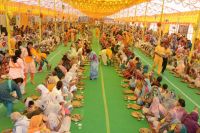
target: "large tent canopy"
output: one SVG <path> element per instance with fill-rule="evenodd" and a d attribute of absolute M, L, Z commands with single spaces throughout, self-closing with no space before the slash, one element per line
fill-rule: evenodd
<path fill-rule="evenodd" d="M 124 9 L 110 16 L 107 17 L 125 21 L 140 21 L 145 22 L 143 21 L 154 22 L 159 22 L 160 20 L 160 15 L 163 14 L 164 14 L 164 20 L 163 18 L 164 23 L 166 21 L 172 23 L 186 23 L 197 24 L 199 12 L 200 10 L 200 1 L 198 0 L 151 0 L 151 1 L 140 3 L 142 4 L 135 5 L 131 7 Z"/>
<path fill-rule="evenodd" d="M 74 7 L 78 9 L 89 16 L 94 17 L 104 17 L 110 15 L 130 6 L 138 4 L 149 0 L 63 0 L 65 1 Z"/>
<path fill-rule="evenodd" d="M 163 0 L 150 0 L 152 1 L 145 2 L 131 7 L 120 11 L 117 13 L 111 16 L 112 17 L 128 17 L 132 16 L 132 17 L 136 15 L 137 16 L 145 16 L 145 10 L 147 5 L 147 10 L 146 14 L 147 16 L 151 16 L 161 14 L 162 7 L 163 3 Z M 166 14 L 186 12 L 200 10 L 200 1 L 198 0 L 165 0 L 164 3 L 164 8 L 163 13 Z M 137 10 L 135 10 L 136 8 Z M 136 11 L 136 13 L 134 12 Z"/>
<path fill-rule="evenodd" d="M 158 22 L 160 14 L 162 13 L 165 15 L 165 19 L 171 22 L 193 23 L 197 24 L 198 16 L 200 8 L 200 0 L 13 0 L 9 0 L 8 3 L 15 3 L 9 6 L 21 7 L 19 6 L 24 6 L 23 10 L 16 10 L 20 12 L 34 10 L 33 12 L 35 12 L 37 6 L 37 10 L 42 8 L 42 10 L 46 9 L 49 11 L 44 15 L 55 15 L 55 11 L 59 13 L 70 14 L 76 16 L 88 16 L 94 18 L 104 18 L 106 17 L 114 19 L 131 21 L 146 21 L 146 17 L 148 17 L 148 21 L 153 22 Z M 13 7 L 12 10 L 15 10 Z M 25 9 L 25 5 L 27 6 Z M 30 10 L 30 6 L 32 7 Z M 163 13 L 162 11 L 163 8 Z M 40 5 L 39 2 L 40 1 Z"/>
<path fill-rule="evenodd" d="M 69 13 L 75 15 L 79 16 L 83 16 L 83 15 L 79 10 L 74 8 L 68 4 L 64 2 L 63 2 L 60 0 L 39 0 L 41 1 L 37 0 L 10 0 L 13 2 L 22 3 L 26 5 L 36 6 L 41 6 L 39 7 L 48 9 L 52 10 L 55 10 L 59 12 L 62 12 L 62 9 L 64 13 L 69 14 Z M 40 1 L 40 5 L 39 4 Z"/>
<path fill-rule="evenodd" d="M 40 6 L 40 7 L 54 10 L 55 9 L 60 12 L 64 9 L 64 13 L 68 13 L 77 15 L 78 16 L 83 16 L 84 14 L 90 17 L 97 18 L 101 18 L 106 16 L 111 15 L 121 10 L 129 7 L 133 5 L 139 4 L 146 1 L 150 1 L 148 0 L 40 0 L 40 5 L 38 4 L 39 2 L 39 0 L 10 0 L 8 1 L 20 3 L 27 5 L 36 6 Z"/>

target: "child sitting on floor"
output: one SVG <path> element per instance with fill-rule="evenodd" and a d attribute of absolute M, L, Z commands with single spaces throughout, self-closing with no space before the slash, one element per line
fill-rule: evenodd
<path fill-rule="evenodd" d="M 129 85 L 131 90 L 135 90 L 136 82 L 135 78 L 134 77 L 133 75 L 132 77 L 129 81 Z"/>
<path fill-rule="evenodd" d="M 156 80 L 155 78 L 151 84 L 151 86 L 155 86 L 153 85 L 160 87 L 161 86 L 162 76 L 158 76 Z"/>
<path fill-rule="evenodd" d="M 47 77 L 47 80 L 45 84 L 46 84 L 47 89 L 51 92 L 56 85 L 56 84 L 59 80 L 59 79 L 56 75 L 57 79 L 57 81 L 53 75 L 51 75 Z"/>
<path fill-rule="evenodd" d="M 24 112 L 23 111 L 24 116 L 25 114 L 27 118 L 30 119 L 34 116 L 37 115 L 41 114 L 42 112 L 42 110 L 38 107 L 35 105 L 35 103 L 32 98 L 28 97 L 25 99 L 25 104 L 26 108 Z"/>

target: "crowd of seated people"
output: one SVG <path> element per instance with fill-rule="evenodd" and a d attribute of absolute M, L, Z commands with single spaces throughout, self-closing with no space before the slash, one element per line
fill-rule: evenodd
<path fill-rule="evenodd" d="M 139 28 L 137 31 L 134 27 L 127 27 L 112 25 L 106 25 L 101 31 L 100 42 L 102 49 L 100 53 L 100 56 L 104 65 L 113 64 L 116 68 L 117 72 L 129 83 L 122 87 L 130 88 L 129 95 L 130 96 L 134 97 L 135 105 L 140 108 L 142 115 L 138 115 L 136 118 L 140 121 L 143 114 L 149 123 L 152 131 L 161 132 L 168 133 L 166 132 L 183 133 L 196 133 L 199 129 L 200 125 L 198 123 L 198 110 L 196 106 L 191 113 L 186 111 L 185 106 L 186 106 L 184 98 L 179 98 L 166 83 L 162 83 L 162 76 L 156 77 L 153 71 L 149 71 L 149 66 L 141 62 L 140 58 L 136 56 L 132 50 L 132 43 L 137 40 L 142 32 Z M 84 70 L 83 66 L 87 59 L 87 52 L 90 47 L 90 33 L 86 31 L 76 40 L 74 32 L 71 35 L 71 41 L 72 43 L 69 51 L 64 55 L 59 63 L 47 77 L 44 83 L 37 86 L 36 89 L 40 95 L 39 97 L 27 97 L 25 101 L 26 110 L 23 113 L 15 112 L 10 115 L 12 120 L 15 124 L 13 130 L 14 133 L 20 131 L 23 133 L 29 132 L 31 133 L 39 131 L 50 132 L 70 132 L 70 126 L 72 117 L 71 112 L 74 106 L 73 103 L 74 98 L 83 78 L 82 74 Z M 175 65 L 173 69 L 176 73 L 183 74 L 182 77 L 186 80 L 190 80 L 191 76 L 194 76 L 191 81 L 199 85 L 199 71 L 197 72 L 196 60 L 198 60 L 199 48 L 196 49 L 192 55 L 192 59 L 189 64 L 184 57 L 190 54 L 188 51 L 189 47 L 182 47 L 184 41 L 180 41 L 181 44 L 172 53 L 175 61 L 169 61 L 170 63 Z M 28 56 L 30 54 L 37 56 L 37 49 L 32 47 L 32 43 L 28 42 L 29 47 L 27 49 Z M 15 64 L 19 58 L 20 52 L 16 52 L 13 58 L 11 65 Z M 23 54 L 23 47 L 18 46 Z M 188 71 L 188 75 L 183 73 Z M 19 126 L 18 122 L 23 124 Z M 72 32 L 76 29 L 72 28 Z M 180 58 L 178 62 L 176 58 Z M 33 48 L 32 52 L 28 49 L 32 49 Z M 134 36 L 136 34 L 138 38 Z"/>
<path fill-rule="evenodd" d="M 11 66 L 9 62 L 10 62 L 10 57 L 15 55 L 15 51 L 20 50 L 22 53 L 22 57 L 20 58 L 24 58 L 24 51 L 27 45 L 27 44 L 31 42 L 33 45 L 34 52 L 32 53 L 34 57 L 34 62 L 35 60 L 37 67 L 38 65 L 38 70 L 39 72 L 42 71 L 42 68 L 45 62 L 47 63 L 48 69 L 50 66 L 46 59 L 49 52 L 54 51 L 57 46 L 62 42 L 62 38 L 61 34 L 63 33 L 58 32 L 57 34 L 53 34 L 52 29 L 47 27 L 51 27 L 51 22 L 50 24 L 46 24 L 47 29 L 43 32 L 43 35 L 41 39 L 41 42 L 39 42 L 39 36 L 36 31 L 35 33 L 34 30 L 34 25 L 32 28 L 28 26 L 25 27 L 23 26 L 19 28 L 18 26 L 14 26 L 10 41 L 10 48 L 11 52 L 9 53 L 7 41 L 7 35 L 3 32 L 1 35 L 0 41 L 1 61 L 0 65 L 1 67 L 0 77 L 4 79 L 9 77 L 7 76 L 9 73 Z"/>
<path fill-rule="evenodd" d="M 114 52 L 113 48 L 114 57 L 116 61 L 115 67 L 120 76 L 122 76 L 125 80 L 122 81 L 129 83 L 122 85 L 122 87 L 129 88 L 131 92 L 129 90 L 129 96 L 135 98 L 131 99 L 136 101 L 135 106 L 139 107 L 142 112 L 136 114 L 142 114 L 135 117 L 139 120 L 141 120 L 141 116 L 145 116 L 150 125 L 152 131 L 156 132 L 165 133 L 169 132 L 180 133 L 195 133 L 199 130 L 200 126 L 198 122 L 198 108 L 194 106 L 194 110 L 191 112 L 187 112 L 185 108 L 186 104 L 184 99 L 177 97 L 173 90 L 173 88 L 169 88 L 167 84 L 162 82 L 162 76 L 155 77 L 154 71 L 149 71 L 149 66 L 144 64 L 140 60 L 140 58 L 134 55 L 133 51 L 130 51 L 132 45 L 125 45 L 123 41 L 124 38 L 121 33 L 123 33 L 123 29 L 119 26 L 114 30 L 120 30 L 116 34 L 112 34 L 112 28 L 116 26 L 112 26 L 103 31 L 101 40 L 102 46 L 103 48 L 105 44 L 110 45 L 113 43 L 103 43 L 111 38 L 116 41 L 115 42 L 112 47 L 117 47 Z M 133 35 L 135 31 L 131 28 L 126 30 L 127 33 L 132 29 Z M 117 48 L 118 43 L 119 45 Z"/>
<path fill-rule="evenodd" d="M 27 133 L 42 132 L 49 133 L 47 132 L 69 133 L 71 124 L 72 117 L 76 118 L 71 115 L 72 111 L 77 105 L 72 102 L 81 98 L 77 96 L 78 87 L 84 84 L 80 81 L 83 79 L 84 65 L 87 60 L 87 50 L 90 49 L 90 40 L 87 40 L 88 37 L 85 38 L 82 36 L 75 41 L 71 43 L 71 47 L 63 57 L 59 63 L 50 74 L 48 74 L 44 82 L 40 84 L 36 87 L 36 91 L 39 93 L 39 97 L 34 94 L 31 95 L 24 100 L 25 108 L 24 113 L 16 112 L 11 113 L 10 117 L 14 124 L 13 130 L 12 128 L 13 133 Z M 85 36 L 90 36 L 89 32 L 85 32 Z"/>
<path fill-rule="evenodd" d="M 194 51 L 190 52 L 192 48 L 192 44 L 190 40 L 185 37 L 185 36 L 178 33 L 174 33 L 170 34 L 167 33 L 163 35 L 162 40 L 168 39 L 169 43 L 169 48 L 171 52 L 171 55 L 169 56 L 167 68 L 177 77 L 181 77 L 182 78 L 182 82 L 185 82 L 189 84 L 189 87 L 194 88 L 199 88 L 200 86 L 200 79 L 199 75 L 200 71 L 199 63 L 200 59 L 200 46 L 199 39 L 196 39 L 194 45 Z M 138 47 L 142 49 L 145 53 L 152 56 L 154 55 L 154 51 L 157 43 L 158 38 L 156 32 L 151 30 L 147 30 L 145 33 L 145 37 L 144 42 L 142 39 L 138 39 L 137 43 L 136 43 Z M 139 27 L 134 27 L 134 28 L 137 33 L 133 35 L 136 37 L 141 32 Z M 152 44 L 152 39 L 154 40 Z"/>

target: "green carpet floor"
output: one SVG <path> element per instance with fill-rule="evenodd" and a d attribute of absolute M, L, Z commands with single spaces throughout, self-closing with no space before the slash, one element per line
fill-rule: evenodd
<path fill-rule="evenodd" d="M 77 123 L 72 122 L 71 131 L 73 133 L 137 133 L 140 127 L 148 127 L 146 120 L 138 121 L 131 116 L 132 110 L 126 108 L 128 101 L 124 101 L 124 97 L 123 90 L 125 89 L 120 86 L 121 84 L 122 78 L 118 76 L 113 67 L 108 66 L 104 66 L 100 63 L 99 70 L 99 76 L 97 80 L 92 81 L 88 78 L 83 81 L 85 84 L 85 90 L 81 91 L 78 91 L 78 93 L 83 94 L 85 98 L 82 102 L 84 106 L 83 107 L 74 109 L 73 114 L 77 113 L 82 114 L 83 120 Z M 167 70 L 164 75 L 164 79 L 162 83 L 167 83 L 170 89 L 172 89 L 176 92 L 179 97 L 183 97 L 186 101 L 186 110 L 191 111 L 195 106 L 199 107 L 200 97 L 194 93 L 198 91 L 194 89 L 189 89 L 185 83 L 180 82 L 180 79 L 176 78 L 170 73 Z M 68 47 L 59 46 L 56 50 L 50 54 L 48 58 L 53 67 L 60 61 L 63 54 L 67 51 Z M 9 118 L 5 117 L 6 111 L 4 107 L 0 107 L 0 132 L 4 129 L 13 127 Z M 140 57 L 145 64 L 152 65 L 152 59 L 146 56 L 139 50 L 135 48 L 135 54 Z M 35 80 L 37 84 L 41 83 L 44 79 L 48 73 L 48 71 L 44 71 L 44 72 L 36 74 Z M 97 39 L 93 37 L 92 43 L 92 47 L 94 51 L 98 54 L 100 50 L 100 47 Z M 36 94 L 34 88 L 37 87 L 28 83 L 27 88 L 27 96 L 31 94 Z M 24 108 L 23 104 L 19 102 L 20 103 L 16 104 L 14 109 L 17 111 L 22 111 Z M 89 76 L 89 66 L 86 66 L 86 71 L 84 74 L 85 76 Z M 80 127 L 80 123 L 82 126 Z"/>
<path fill-rule="evenodd" d="M 123 92 L 124 88 L 121 87 L 121 82 L 122 78 L 118 76 L 113 67 L 108 66 L 104 66 L 100 63 L 99 70 L 99 79 L 92 81 L 88 79 L 84 80 L 85 86 L 84 94 L 85 98 L 83 107 L 79 109 L 75 109 L 74 113 L 79 113 L 83 116 L 83 120 L 81 122 L 72 124 L 72 133 L 94 133 L 92 132 L 99 133 L 129 133 L 138 132 L 139 128 L 144 127 L 148 127 L 148 123 L 144 120 L 142 121 L 138 121 L 131 116 L 131 110 L 127 109 L 126 106 L 128 102 L 124 100 L 124 96 Z M 93 37 L 92 43 L 92 47 L 94 51 L 98 54 L 100 50 L 100 47 L 97 39 Z M 89 77 L 89 67 L 85 67 L 87 68 L 85 75 Z M 82 129 L 77 125 L 82 124 Z"/>

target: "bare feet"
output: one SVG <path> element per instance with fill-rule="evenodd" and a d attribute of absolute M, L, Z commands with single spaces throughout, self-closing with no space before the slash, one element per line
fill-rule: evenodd
<path fill-rule="evenodd" d="M 42 71 L 43 70 L 39 70 L 38 73 L 41 73 Z"/>
<path fill-rule="evenodd" d="M 195 106 L 193 111 L 197 113 L 198 113 L 198 107 Z"/>
<path fill-rule="evenodd" d="M 51 70 L 51 65 L 49 63 L 47 66 L 47 70 Z"/>

